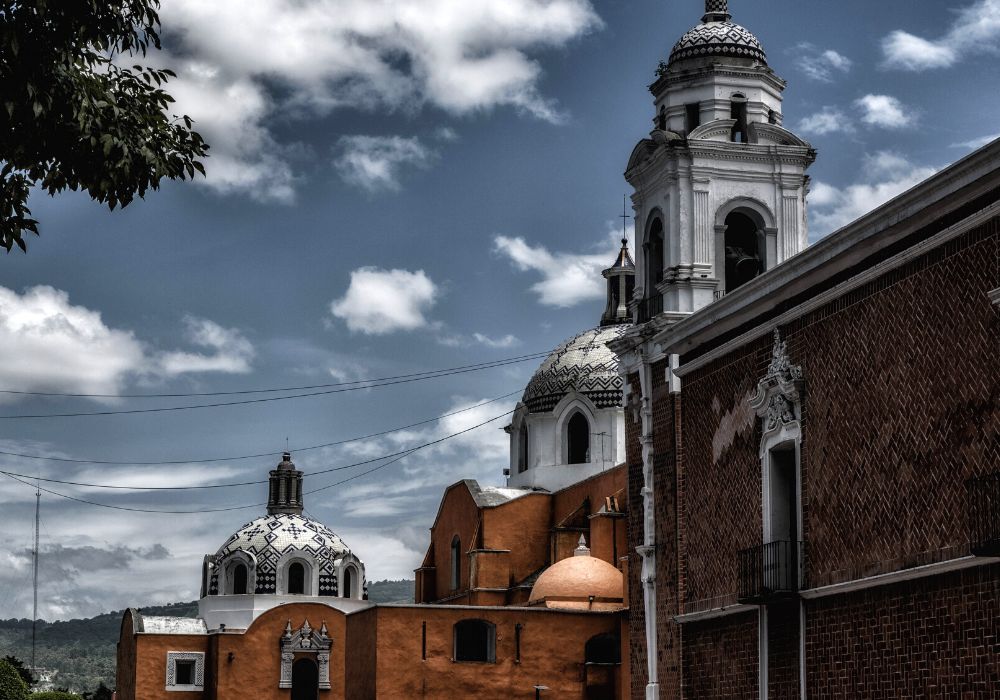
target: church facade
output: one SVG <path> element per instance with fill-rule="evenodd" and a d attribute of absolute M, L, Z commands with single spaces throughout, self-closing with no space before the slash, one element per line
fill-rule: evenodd
<path fill-rule="evenodd" d="M 1000 681 L 997 604 L 1000 582 L 1000 142 L 993 143 L 808 248 L 803 202 L 812 148 L 780 127 L 780 81 L 767 66 L 764 50 L 749 31 L 733 23 L 725 0 L 707 0 L 703 21 L 678 42 L 653 85 L 655 131 L 637 146 L 627 167 L 639 234 L 634 327 L 612 342 L 624 377 L 628 500 L 632 518 L 629 570 L 632 698 L 991 697 Z"/>

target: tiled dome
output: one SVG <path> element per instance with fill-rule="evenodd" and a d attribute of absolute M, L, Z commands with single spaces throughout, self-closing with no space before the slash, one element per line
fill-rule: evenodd
<path fill-rule="evenodd" d="M 571 391 L 576 390 L 586 395 L 599 409 L 621 406 L 622 396 L 622 381 L 618 371 L 618 358 L 608 347 L 607 343 L 620 337 L 630 328 L 629 323 L 591 329 L 579 334 L 561 345 L 548 356 L 535 373 L 525 389 L 522 400 L 531 413 L 551 411 L 562 398 Z"/>
<path fill-rule="evenodd" d="M 668 62 L 672 65 L 679 60 L 712 56 L 751 58 L 766 63 L 766 54 L 758 39 L 747 29 L 728 20 L 722 21 L 713 21 L 705 22 L 691 29 L 674 46 Z"/>
<path fill-rule="evenodd" d="M 310 553 L 319 567 L 320 595 L 331 595 L 335 588 L 336 567 L 334 563 L 350 550 L 340 537 L 323 524 L 296 514 L 280 513 L 260 517 L 244 525 L 226 541 L 216 554 L 216 560 L 220 562 L 235 552 L 244 552 L 252 555 L 256 562 L 256 593 L 275 593 L 277 563 L 283 556 L 297 551 Z"/>

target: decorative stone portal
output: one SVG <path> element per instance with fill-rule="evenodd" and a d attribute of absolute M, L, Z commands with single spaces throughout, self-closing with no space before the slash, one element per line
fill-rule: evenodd
<path fill-rule="evenodd" d="M 305 657 L 312 658 L 318 668 L 318 689 L 327 690 L 331 689 L 329 670 L 330 651 L 333 639 L 329 637 L 327 628 L 324 621 L 319 631 L 313 631 L 307 619 L 297 631 L 292 628 L 291 620 L 288 620 L 284 633 L 280 639 L 281 665 L 279 687 L 285 689 L 293 688 L 293 667 L 298 665 L 295 659 Z"/>

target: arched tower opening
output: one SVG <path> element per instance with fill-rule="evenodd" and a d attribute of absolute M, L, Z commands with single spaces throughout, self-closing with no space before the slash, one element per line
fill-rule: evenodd
<path fill-rule="evenodd" d="M 646 286 L 646 297 L 656 294 L 656 286 L 664 280 L 664 229 L 661 217 L 656 217 L 650 225 L 644 249 L 645 254 Z"/>
<path fill-rule="evenodd" d="M 590 426 L 586 416 L 577 410 L 567 423 L 567 464 L 585 464 L 590 462 Z"/>
<path fill-rule="evenodd" d="M 758 222 L 744 211 L 733 211 L 726 218 L 724 240 L 726 293 L 732 292 L 764 271 L 766 254 L 765 250 L 764 233 Z"/>

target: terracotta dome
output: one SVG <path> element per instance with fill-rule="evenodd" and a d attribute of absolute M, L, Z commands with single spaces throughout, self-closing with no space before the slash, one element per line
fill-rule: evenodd
<path fill-rule="evenodd" d="M 623 603 L 623 575 L 617 568 L 603 560 L 590 556 L 588 550 L 583 554 L 578 550 L 576 555 L 557 562 L 542 573 L 534 584 L 529 597 L 529 605 L 543 605 L 549 608 L 583 609 L 604 610 L 621 608 Z"/>

